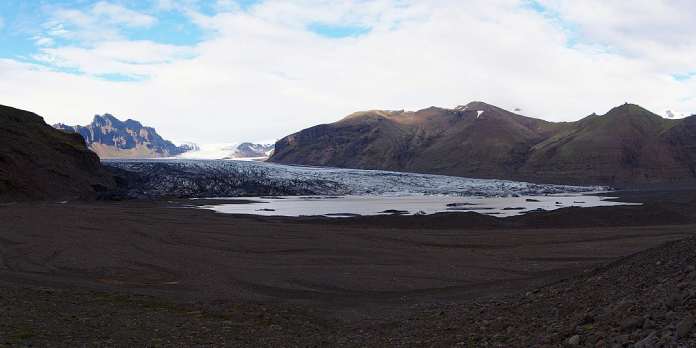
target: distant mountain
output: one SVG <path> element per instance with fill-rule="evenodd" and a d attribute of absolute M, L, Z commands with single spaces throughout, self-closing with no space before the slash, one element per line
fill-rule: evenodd
<path fill-rule="evenodd" d="M 0 201 L 19 200 L 57 200 L 95 198 L 98 193 L 116 187 L 112 177 L 101 165 L 99 159 L 93 152 L 89 151 L 83 139 L 78 135 L 59 131 L 46 124 L 42 118 L 34 113 L 0 105 Z"/>
<path fill-rule="evenodd" d="M 183 142 L 185 143 L 181 143 L 178 147 L 181 149 L 185 150 L 185 152 L 193 151 L 197 151 L 200 150 L 200 146 L 198 144 L 190 142 Z"/>
<path fill-rule="evenodd" d="M 275 150 L 269 161 L 278 163 L 405 171 L 484 178 L 493 178 L 564 184 L 597 184 L 621 187 L 657 184 L 672 185 L 696 185 L 696 116 L 678 120 L 665 119 L 636 105 L 626 104 L 613 109 L 603 116 L 592 115 L 575 122 L 555 123 L 516 114 L 482 102 L 473 102 L 453 109 L 431 107 L 417 112 L 378 110 L 354 113 L 335 123 L 315 126 L 285 137 L 276 143 Z"/>
<path fill-rule="evenodd" d="M 274 148 L 274 144 L 257 144 L 245 142 L 237 146 L 236 150 L 234 154 L 235 158 L 266 158 L 270 156 Z"/>
<path fill-rule="evenodd" d="M 212 144 L 202 144 L 197 146 L 197 149 L 179 155 L 180 158 L 197 159 L 243 159 L 264 160 L 269 157 L 273 150 L 274 146 L 273 144 L 259 144 L 247 142 L 242 143 Z"/>
<path fill-rule="evenodd" d="M 79 133 L 85 140 L 89 148 L 98 154 L 100 158 L 150 158 L 175 156 L 197 148 L 195 144 L 185 144 L 181 146 L 177 146 L 170 141 L 164 139 L 151 127 L 145 127 L 139 122 L 131 119 L 121 121 L 109 113 L 102 115 L 95 115 L 91 124 L 84 126 L 70 126 L 62 124 L 57 124 L 53 127 L 65 131 Z"/>

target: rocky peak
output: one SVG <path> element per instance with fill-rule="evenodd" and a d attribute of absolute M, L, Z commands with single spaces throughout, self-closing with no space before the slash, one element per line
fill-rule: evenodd
<path fill-rule="evenodd" d="M 476 119 L 499 120 L 515 120 L 520 121 L 527 118 L 514 112 L 509 111 L 487 103 L 480 101 L 473 101 L 466 104 L 455 107 L 454 110 L 460 114 L 465 116 L 472 117 Z"/>
<path fill-rule="evenodd" d="M 678 123 L 681 120 L 673 120 L 664 118 L 647 110 L 640 106 L 635 104 L 625 103 L 612 109 L 604 115 L 594 118 L 597 122 L 602 122 L 611 124 L 616 132 L 630 128 L 635 129 L 640 129 L 644 131 L 649 131 L 652 129 L 662 129 L 667 128 L 671 125 Z"/>
<path fill-rule="evenodd" d="M 121 121 L 117 119 L 117 118 L 110 114 L 107 113 L 103 115 L 95 115 L 93 119 L 92 124 L 97 126 L 114 125 L 120 125 Z"/>
<path fill-rule="evenodd" d="M 472 101 L 468 103 L 463 105 L 458 106 L 457 109 L 466 110 L 476 109 L 479 108 L 488 108 L 492 106 L 482 101 Z"/>
<path fill-rule="evenodd" d="M 503 110 L 499 108 L 481 101 L 473 101 L 466 104 L 455 107 L 455 110 L 462 111 L 486 111 Z"/>
<path fill-rule="evenodd" d="M 625 103 L 621 105 L 613 108 L 604 115 L 607 116 L 614 117 L 629 116 L 645 116 L 663 118 L 653 113 L 636 104 Z"/>
<path fill-rule="evenodd" d="M 84 126 L 69 126 L 62 124 L 53 125 L 55 128 L 70 132 L 79 133 L 85 140 L 90 149 L 97 153 L 101 158 L 143 158 L 175 156 L 193 149 L 188 146 L 177 146 L 160 136 L 153 127 L 144 127 L 139 121 L 131 119 L 123 121 L 111 114 L 106 113 L 102 115 L 95 115 L 91 124 Z"/>
<path fill-rule="evenodd" d="M 274 148 L 274 144 L 257 144 L 248 142 L 244 142 L 237 146 L 236 153 L 238 157 L 246 158 L 261 157 L 268 157 L 273 149 Z"/>
<path fill-rule="evenodd" d="M 127 119 L 127 120 L 123 122 L 123 125 L 128 128 L 135 129 L 139 129 L 144 128 L 149 130 L 153 130 L 153 128 L 149 127 L 145 127 L 139 122 L 135 120 L 131 119 Z"/>

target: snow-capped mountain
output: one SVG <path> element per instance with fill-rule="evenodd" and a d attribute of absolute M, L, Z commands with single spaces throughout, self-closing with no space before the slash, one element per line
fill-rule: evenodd
<path fill-rule="evenodd" d="M 274 149 L 274 144 L 258 144 L 246 142 L 238 145 L 236 151 L 236 155 L 242 158 L 246 158 L 269 157 Z"/>
<path fill-rule="evenodd" d="M 252 160 L 265 160 L 270 156 L 274 148 L 274 144 L 259 144 L 247 142 L 241 143 L 224 143 L 202 144 L 195 145 L 195 148 L 177 156 L 177 158 L 188 159 L 229 159 Z"/>

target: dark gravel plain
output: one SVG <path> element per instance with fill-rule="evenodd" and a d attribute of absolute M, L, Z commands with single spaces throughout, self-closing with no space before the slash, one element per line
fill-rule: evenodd
<path fill-rule="evenodd" d="M 696 218 L 695 192 L 654 192 L 621 193 L 644 206 L 568 209 L 504 219 L 464 213 L 409 217 L 397 216 L 338 219 L 314 218 L 269 218 L 218 214 L 189 207 L 190 201 L 145 201 L 3 204 L 0 211 L 0 346 L 258 346 L 281 347 L 331 346 L 535 347 L 594 346 L 618 347 L 693 346 L 696 342 L 693 327 L 696 305 Z"/>

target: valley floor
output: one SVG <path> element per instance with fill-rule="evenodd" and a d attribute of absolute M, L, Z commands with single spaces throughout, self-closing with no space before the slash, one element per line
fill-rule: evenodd
<path fill-rule="evenodd" d="M 588 346 L 636 343 L 652 334 L 656 343 L 679 345 L 694 342 L 693 317 L 696 302 L 696 242 L 689 238 L 696 233 L 696 192 L 646 193 L 622 193 L 623 199 L 648 203 L 644 206 L 568 209 L 503 220 L 471 214 L 452 214 L 422 217 L 376 217 L 347 219 L 271 218 L 225 215 L 188 207 L 186 201 L 163 202 L 25 203 L 0 205 L 0 345 L 19 346 L 131 345 L 324 346 L 557 346 L 569 343 Z"/>

